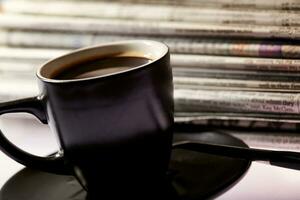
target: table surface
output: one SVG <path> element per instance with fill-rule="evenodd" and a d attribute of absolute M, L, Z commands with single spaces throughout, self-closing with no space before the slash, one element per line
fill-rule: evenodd
<path fill-rule="evenodd" d="M 300 199 L 300 193 L 299 187 L 300 183 L 300 171 L 271 166 L 267 164 L 258 162 L 253 162 L 246 174 L 230 189 L 216 198 L 221 200 L 234 199 L 257 199 L 255 200 L 264 199 L 262 200 L 270 199 L 274 200 L 295 199 Z M 21 148 L 33 154 L 42 156 L 54 152 L 58 146 L 55 136 L 51 132 L 47 125 L 43 125 L 28 115 L 24 116 L 24 114 L 18 115 L 11 115 L 1 116 L 0 127 L 7 137 L 15 144 Z M 2 187 L 9 178 L 24 167 L 6 156 L 0 151 L 0 187 Z"/>

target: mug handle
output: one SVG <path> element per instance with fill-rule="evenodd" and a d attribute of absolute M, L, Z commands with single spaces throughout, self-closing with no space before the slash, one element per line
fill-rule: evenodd
<path fill-rule="evenodd" d="M 44 171 L 57 174 L 69 175 L 72 171 L 70 165 L 69 167 L 64 157 L 63 152 L 59 151 L 47 157 L 42 157 L 33 155 L 26 152 L 16 146 L 7 139 L 0 129 L 0 149 L 7 155 L 16 161 L 28 167 L 29 167 Z M 29 113 L 37 117 L 42 123 L 47 124 L 47 116 L 43 105 L 42 98 L 39 96 L 34 97 L 17 100 L 12 101 L 8 102 L 0 103 L 0 116 L 5 113 L 24 112 Z"/>

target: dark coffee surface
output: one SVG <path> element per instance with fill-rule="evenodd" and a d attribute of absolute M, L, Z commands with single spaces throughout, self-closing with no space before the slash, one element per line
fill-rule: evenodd
<path fill-rule="evenodd" d="M 101 58 L 94 60 L 83 62 L 80 63 L 59 72 L 55 74 L 52 78 L 60 80 L 79 79 L 100 76 L 118 72 L 122 71 L 149 63 L 150 61 L 152 61 L 147 58 L 141 57 L 126 56 L 122 57 L 111 57 Z"/>

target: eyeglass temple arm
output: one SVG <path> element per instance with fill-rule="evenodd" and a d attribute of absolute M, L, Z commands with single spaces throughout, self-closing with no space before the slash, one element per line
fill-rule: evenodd
<path fill-rule="evenodd" d="M 180 141 L 182 142 L 177 142 L 173 144 L 173 149 L 182 149 L 206 153 L 223 156 L 228 157 L 244 159 L 252 160 L 269 161 L 271 165 L 279 166 L 281 167 L 293 169 L 300 170 L 300 153 L 294 152 L 282 151 L 264 150 L 252 148 L 240 147 L 223 145 L 215 144 L 210 144 L 198 142 L 186 141 Z"/>

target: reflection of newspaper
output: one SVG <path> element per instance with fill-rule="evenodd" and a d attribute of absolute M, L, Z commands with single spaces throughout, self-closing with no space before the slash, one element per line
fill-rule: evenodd
<path fill-rule="evenodd" d="M 259 131 L 257 130 L 279 131 L 279 130 L 283 131 L 287 131 L 298 132 L 300 129 L 300 120 L 295 118 L 296 119 L 286 119 L 281 116 L 262 116 L 258 114 L 249 115 L 238 113 L 204 113 L 206 112 L 198 113 L 179 113 L 175 112 L 175 122 L 180 123 L 190 124 L 194 124 L 200 127 L 208 127 L 221 129 L 248 130 L 254 130 Z"/>
<path fill-rule="evenodd" d="M 232 112 L 224 111 L 226 112 L 218 111 L 204 111 L 198 112 L 194 111 L 192 112 L 176 112 L 176 116 L 179 121 L 179 119 L 183 122 L 191 122 L 199 120 L 213 119 L 228 120 L 240 120 L 265 121 L 272 122 L 293 123 L 300 123 L 299 116 L 297 115 L 280 113 L 282 114 L 279 115 L 275 113 L 246 113 Z"/>
<path fill-rule="evenodd" d="M 181 21 L 194 22 L 202 22 L 220 24 L 252 24 L 269 25 L 292 26 L 296 26 L 300 25 L 299 19 L 300 15 L 296 12 L 276 11 L 261 12 L 257 10 L 218 9 L 206 8 L 202 6 L 198 7 L 169 6 L 165 5 L 154 5 L 132 4 L 120 3 L 98 2 L 78 2 L 75 4 L 74 2 L 58 1 L 46 1 L 42 2 L 30 1 L 11 0 L 9 1 L 4 1 L 2 5 L 3 12 L 42 15 L 68 16 L 81 17 L 88 17 L 118 19 L 143 20 Z"/>
<path fill-rule="evenodd" d="M 251 132 L 250 131 L 246 132 L 238 131 L 226 131 L 222 130 L 222 132 L 224 132 L 234 136 L 242 140 L 251 147 L 266 149 L 279 150 L 285 150 L 300 151 L 300 135 L 296 133 L 284 132 L 259 132 L 255 131 Z"/>
<path fill-rule="evenodd" d="M 244 112 L 267 113 L 275 113 L 296 114 L 300 114 L 300 101 L 299 103 L 300 94 L 286 93 L 257 92 L 231 91 L 222 91 L 200 90 L 196 90 L 178 89 L 174 91 L 175 105 L 176 103 L 175 109 L 180 112 L 197 111 L 214 111 L 219 112 L 223 111 L 232 112 Z"/>
<path fill-rule="evenodd" d="M 300 44 L 293 42 L 294 43 L 283 41 L 284 42 L 274 41 L 242 40 L 207 38 L 199 38 L 160 36 L 117 35 L 107 34 L 78 33 L 64 32 L 48 32 L 34 31 L 12 30 L 2 30 L 0 32 L 0 44 L 4 45 L 13 46 L 58 48 L 80 48 L 80 47 L 104 43 L 112 41 L 135 39 L 144 39 L 157 40 L 166 43 L 170 48 L 171 52 L 176 53 L 208 54 L 215 55 L 228 55 L 262 57 L 295 58 L 300 58 Z"/>
<path fill-rule="evenodd" d="M 212 129 L 214 130 L 204 129 L 203 129 L 199 127 L 199 132 L 197 133 L 206 132 L 216 132 L 218 133 L 231 135 L 241 140 L 246 143 L 249 147 L 261 149 L 276 150 L 291 151 L 295 151 L 300 152 L 300 135 L 298 134 L 287 132 L 279 132 L 257 131 L 240 131 L 222 130 Z M 196 137 L 195 133 L 191 133 L 186 132 L 182 133 L 176 133 L 176 138 L 179 139 L 181 138 L 185 140 L 187 135 L 193 136 L 190 138 Z"/>
<path fill-rule="evenodd" d="M 79 20 L 75 20 L 71 17 L 47 17 L 23 15 L 10 15 L 6 14 L 1 16 L 0 21 L 0 28 L 28 30 L 53 31 L 69 31 L 91 33 L 99 33 L 104 34 L 104 33 L 145 35 L 192 36 L 227 37 L 241 37 L 264 38 L 279 38 L 300 39 L 300 27 L 265 26 L 241 24 L 237 25 L 224 25 L 210 24 L 199 22 L 195 23 L 185 22 L 178 22 L 170 21 L 172 22 L 160 21 L 138 21 L 113 19 L 91 19 L 83 18 Z"/>

